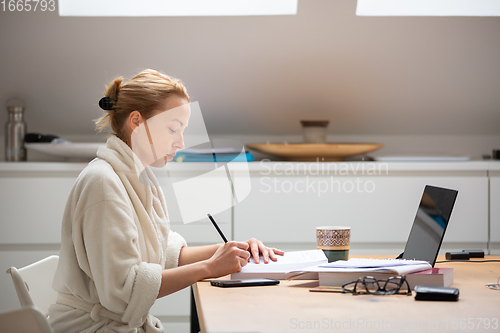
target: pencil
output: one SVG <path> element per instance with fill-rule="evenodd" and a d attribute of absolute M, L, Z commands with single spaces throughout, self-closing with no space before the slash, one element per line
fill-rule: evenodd
<path fill-rule="evenodd" d="M 229 242 L 228 241 L 214 219 L 210 214 L 207 214 L 208 217 L 218 232 L 222 238 L 224 242 L 225 243 Z"/>

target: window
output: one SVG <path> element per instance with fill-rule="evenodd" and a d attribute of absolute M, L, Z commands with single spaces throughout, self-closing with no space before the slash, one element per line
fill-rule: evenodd
<path fill-rule="evenodd" d="M 144 16 L 238 16 L 261 15 L 295 15 L 297 12 L 297 6 L 298 0 L 59 0 L 59 16 L 117 16 L 121 17 Z"/>
<path fill-rule="evenodd" d="M 356 15 L 361 16 L 500 16 L 500 0 L 358 0 L 357 3 Z"/>

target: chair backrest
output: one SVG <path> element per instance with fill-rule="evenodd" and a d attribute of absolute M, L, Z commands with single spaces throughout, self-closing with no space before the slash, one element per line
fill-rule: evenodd
<path fill-rule="evenodd" d="M 46 315 L 48 314 L 48 309 L 50 305 L 55 303 L 57 295 L 56 291 L 52 287 L 52 283 L 57 266 L 59 257 L 57 255 L 53 255 L 32 264 L 19 269 L 12 267 L 7 271 L 11 276 L 22 307 L 31 306 L 35 306 Z"/>
<path fill-rule="evenodd" d="M 28 333 L 54 333 L 46 318 L 42 312 L 33 306 L 27 306 L 15 311 L 0 314 L 0 331 L 3 332 Z"/>

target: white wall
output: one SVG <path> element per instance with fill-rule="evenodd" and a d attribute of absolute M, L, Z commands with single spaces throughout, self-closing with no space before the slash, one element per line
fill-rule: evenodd
<path fill-rule="evenodd" d="M 355 17 L 355 0 L 300 0 L 297 16 L 260 17 L 62 18 L 55 12 L 20 13 L 0 11 L 0 106 L 8 97 L 18 94 L 27 100 L 26 116 L 29 131 L 60 134 L 93 135 L 92 121 L 102 113 L 97 104 L 106 83 L 119 74 L 129 78 L 141 69 L 154 68 L 184 80 L 193 99 L 200 102 L 210 134 L 274 135 L 291 136 L 300 134 L 299 120 L 305 118 L 330 119 L 329 133 L 337 137 L 382 139 L 390 145 L 405 136 L 397 150 L 406 150 L 410 135 L 423 138 L 429 135 L 449 136 L 438 149 L 447 152 L 456 149 L 449 138 L 465 136 L 500 136 L 500 68 L 499 17 Z M 0 125 L 6 122 L 6 112 L 0 110 Z M 479 144 L 487 152 L 493 147 Z"/>

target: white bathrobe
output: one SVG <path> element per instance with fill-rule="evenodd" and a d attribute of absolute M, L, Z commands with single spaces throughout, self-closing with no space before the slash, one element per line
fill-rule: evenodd
<path fill-rule="evenodd" d="M 49 308 L 50 322 L 56 333 L 89 332 L 164 332 L 160 322 L 148 313 L 157 297 L 160 287 L 162 270 L 177 267 L 180 249 L 187 244 L 180 235 L 170 230 L 164 196 L 156 178 L 149 167 L 143 170 L 139 180 L 133 153 L 129 146 L 115 136 L 110 136 L 106 145 L 98 150 L 96 157 L 80 174 L 69 196 L 62 223 L 62 241 L 59 262 L 52 287 L 64 298 Z"/>

